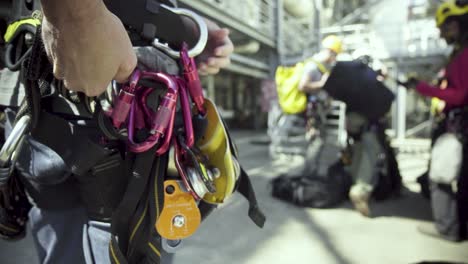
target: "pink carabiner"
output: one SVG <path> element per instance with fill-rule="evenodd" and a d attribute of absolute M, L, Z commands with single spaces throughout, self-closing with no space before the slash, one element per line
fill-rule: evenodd
<path fill-rule="evenodd" d="M 181 100 L 181 106 L 183 115 L 185 132 L 185 141 L 186 145 L 190 148 L 192 148 L 194 144 L 194 134 L 192 121 L 191 110 L 190 104 L 187 92 L 187 86 L 186 88 L 185 83 L 182 79 L 178 78 L 179 87 L 179 91 Z"/>
<path fill-rule="evenodd" d="M 184 42 L 181 49 L 180 53 L 180 57 L 182 62 L 183 68 L 183 75 L 189 92 L 191 97 L 197 108 L 198 112 L 202 115 L 206 114 L 205 113 L 203 92 L 196 65 L 194 58 L 191 58 L 188 53 L 188 45 Z"/>
<path fill-rule="evenodd" d="M 122 125 L 127 120 L 131 106 L 133 102 L 135 95 L 136 88 L 139 80 L 141 76 L 141 72 L 137 69 L 135 69 L 130 78 L 129 85 L 124 86 L 122 90 L 119 93 L 117 100 L 113 109 L 111 109 L 108 115 L 111 117 L 112 123 L 115 128 L 119 129 Z"/>
<path fill-rule="evenodd" d="M 128 146 L 130 151 L 135 152 L 143 152 L 150 149 L 160 142 L 161 138 L 165 139 L 157 150 L 155 154 L 160 155 L 168 151 L 171 141 L 174 123 L 176 106 L 178 94 L 178 83 L 172 76 L 158 72 L 142 72 L 141 76 L 164 84 L 168 89 L 166 95 L 162 98 L 157 111 L 153 113 L 146 104 L 146 100 L 151 90 L 144 91 L 140 99 L 140 104 L 147 117 L 151 119 L 150 130 L 151 135 L 143 143 L 136 143 L 134 140 L 134 132 L 135 126 L 134 122 L 135 118 L 135 111 L 136 107 L 135 103 L 132 105 L 130 113 L 130 120 L 128 126 L 128 136 L 129 142 Z"/>

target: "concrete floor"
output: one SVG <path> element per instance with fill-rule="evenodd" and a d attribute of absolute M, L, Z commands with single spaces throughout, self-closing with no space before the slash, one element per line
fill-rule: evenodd
<path fill-rule="evenodd" d="M 302 161 L 300 158 L 283 159 L 273 162 L 268 158 L 268 145 L 262 144 L 263 134 L 243 131 L 234 133 L 239 147 L 242 164 L 250 174 L 260 204 L 268 219 L 263 229 L 257 228 L 247 216 L 248 204 L 241 196 L 236 194 L 229 202 L 210 216 L 202 225 L 195 235 L 184 241 L 184 245 L 176 254 L 174 264 L 230 264 L 239 263 L 246 264 L 331 263 L 349 264 L 382 263 L 415 263 L 426 261 L 468 262 L 468 242 L 458 244 L 425 237 L 416 231 L 417 225 L 431 220 L 430 204 L 419 195 L 415 178 L 423 172 L 427 164 L 427 142 L 419 141 L 413 144 L 401 143 L 406 146 L 404 153 L 400 153 L 398 157 L 406 188 L 401 197 L 371 205 L 373 218 L 365 218 L 354 211 L 348 201 L 334 209 L 309 209 L 299 208 L 272 198 L 269 182 L 276 176 L 282 173 L 295 171 Z M 30 237 L 19 242 L 10 243 L 0 242 L 0 264 L 18 263 L 36 263 L 35 255 Z"/>

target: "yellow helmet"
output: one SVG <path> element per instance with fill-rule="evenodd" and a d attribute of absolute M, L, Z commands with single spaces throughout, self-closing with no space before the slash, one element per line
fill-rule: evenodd
<path fill-rule="evenodd" d="M 436 23 L 439 28 L 444 22 L 445 22 L 448 17 L 464 15 L 464 14 L 468 14 L 468 4 L 462 5 L 464 4 L 458 4 L 458 0 L 449 0 L 442 3 L 441 3 L 436 12 Z"/>
<path fill-rule="evenodd" d="M 322 47 L 329 49 L 338 54 L 342 52 L 342 39 L 335 35 L 329 35 L 322 40 Z"/>

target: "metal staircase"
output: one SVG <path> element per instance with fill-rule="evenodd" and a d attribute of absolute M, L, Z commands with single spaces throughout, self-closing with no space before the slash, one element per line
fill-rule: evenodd
<path fill-rule="evenodd" d="M 346 104 L 340 101 L 333 100 L 331 104 L 330 108 L 327 114 L 326 123 L 326 137 L 329 142 L 337 142 L 337 145 L 342 147 L 346 146 L 347 137 L 346 126 Z"/>
<path fill-rule="evenodd" d="M 435 0 L 316 0 L 312 16 L 299 18 L 292 15 L 285 7 L 294 3 L 298 4 L 302 1 L 274 0 L 200 0 L 196 1 L 179 0 L 180 5 L 189 7 L 222 25 L 231 29 L 231 37 L 237 49 L 231 58 L 232 63 L 227 70 L 231 72 L 229 78 L 252 78 L 258 81 L 258 88 L 262 80 L 271 79 L 277 64 L 292 64 L 314 54 L 319 48 L 321 38 L 331 33 L 344 37 L 345 51 L 350 54 L 359 49 L 369 51 L 369 55 L 382 61 L 388 66 L 391 77 L 395 77 L 402 72 L 419 71 L 430 76 L 442 65 L 447 52 L 446 44 L 439 39 L 439 35 L 433 19 Z M 406 130 L 406 95 L 390 82 L 389 84 L 397 94 L 398 101 L 393 114 L 393 128 L 400 137 Z M 226 76 L 222 72 L 212 84 L 221 82 Z M 214 87 L 208 87 L 209 91 L 214 91 Z"/>

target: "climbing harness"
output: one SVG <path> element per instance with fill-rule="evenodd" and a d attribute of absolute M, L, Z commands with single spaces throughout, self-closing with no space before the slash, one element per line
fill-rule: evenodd
<path fill-rule="evenodd" d="M 34 43 L 23 62 L 26 88 L 26 100 L 18 112 L 16 124 L 8 140 L 12 141 L 20 128 L 21 135 L 28 134 L 53 150 L 59 155 L 70 170 L 78 185 L 81 198 L 91 219 L 111 222 L 111 237 L 109 252 L 112 263 L 159 263 L 162 250 L 169 251 L 174 250 L 181 240 L 195 233 L 204 218 L 218 205 L 224 203 L 237 189 L 249 202 L 249 216 L 258 226 L 263 227 L 265 218 L 258 205 L 248 176 L 238 163 L 236 148 L 214 103 L 204 97 L 194 58 L 201 53 L 206 44 L 208 32 L 204 20 L 191 11 L 159 4 L 160 11 L 190 18 L 196 23 L 200 36 L 197 43 L 190 49 L 183 41 L 176 51 L 161 39 L 152 41 L 153 46 L 178 62 L 181 72 L 170 72 L 135 69 L 127 83 L 122 85 L 113 84 L 108 97 L 86 98 L 66 91 L 53 77 L 39 33 L 35 34 Z M 168 164 L 171 159 L 175 165 L 176 174 L 168 175 Z M 0 165 L 12 168 L 11 159 Z M 15 145 L 21 146 L 22 138 Z M 28 122 L 26 128 L 21 125 Z"/>

